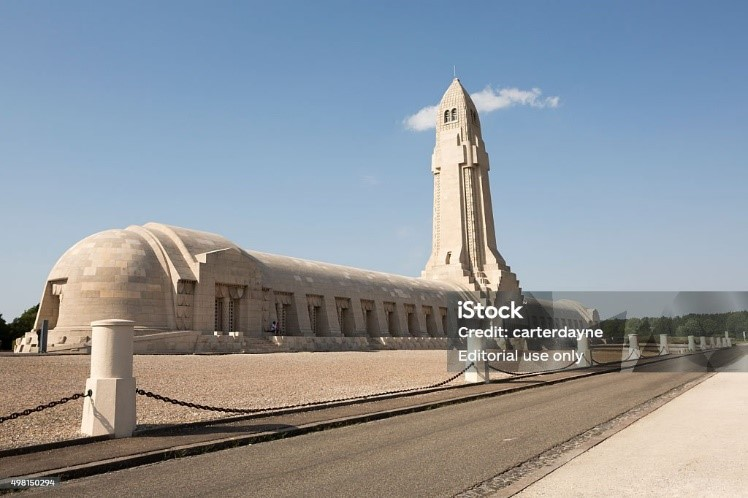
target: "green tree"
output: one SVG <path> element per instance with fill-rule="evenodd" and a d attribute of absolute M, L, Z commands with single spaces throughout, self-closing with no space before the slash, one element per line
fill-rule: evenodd
<path fill-rule="evenodd" d="M 636 333 L 641 337 L 646 337 L 651 335 L 652 331 L 649 319 L 646 317 L 641 320 L 636 328 Z"/>
<path fill-rule="evenodd" d="M 660 317 L 656 319 L 655 318 L 652 330 L 653 334 L 658 336 L 662 334 L 671 335 L 675 335 L 675 330 L 674 326 L 673 321 L 670 317 Z"/>
<path fill-rule="evenodd" d="M 728 317 L 726 321 L 726 330 L 733 334 L 740 333 L 744 331 L 748 331 L 748 314 L 744 312 L 738 313 L 731 313 Z"/>
<path fill-rule="evenodd" d="M 697 319 L 693 318 L 689 318 L 683 325 L 684 331 L 684 335 L 686 336 L 690 335 L 699 336 L 703 335 L 703 332 Z"/>
<path fill-rule="evenodd" d="M 32 330 L 34 325 L 39 307 L 38 304 L 26 310 L 18 317 L 14 319 L 11 323 L 7 325 L 7 332 L 3 335 L 2 342 L 2 349 L 11 349 L 13 340 Z"/>
<path fill-rule="evenodd" d="M 600 327 L 603 331 L 605 337 L 613 342 L 622 342 L 624 336 L 625 326 L 625 320 L 617 318 L 613 318 L 604 320 L 600 323 Z"/>
<path fill-rule="evenodd" d="M 702 331 L 702 335 L 711 336 L 715 335 L 719 335 L 719 323 L 713 316 L 709 315 L 702 315 L 698 317 L 699 325 Z"/>
<path fill-rule="evenodd" d="M 0 349 L 10 349 L 10 342 L 13 342 L 9 338 L 9 328 L 6 322 L 0 313 Z"/>
<path fill-rule="evenodd" d="M 625 335 L 633 334 L 638 334 L 638 329 L 640 325 L 642 320 L 638 318 L 631 318 L 626 320 L 625 327 Z"/>
<path fill-rule="evenodd" d="M 688 330 L 685 325 L 686 324 L 682 324 L 677 326 L 676 331 L 676 335 L 680 337 L 685 337 L 689 335 Z"/>

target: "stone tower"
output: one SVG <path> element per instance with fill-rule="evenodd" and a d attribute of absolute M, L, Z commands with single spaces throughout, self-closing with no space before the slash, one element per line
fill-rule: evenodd
<path fill-rule="evenodd" d="M 451 281 L 465 285 L 476 291 L 520 291 L 516 276 L 511 271 L 497 249 L 489 179 L 489 160 L 481 134 L 480 120 L 473 101 L 456 77 L 441 99 L 436 118 L 436 142 L 432 157 L 432 171 L 434 179 L 433 236 L 431 256 L 422 274 L 422 278 Z"/>

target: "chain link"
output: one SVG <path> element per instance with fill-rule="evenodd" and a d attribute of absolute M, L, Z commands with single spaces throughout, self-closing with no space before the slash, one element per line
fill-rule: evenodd
<path fill-rule="evenodd" d="M 136 389 L 136 393 L 139 395 L 180 406 L 197 409 L 227 413 L 236 413 L 251 414 L 309 407 L 355 400 L 362 400 L 389 395 L 400 394 L 411 392 L 423 391 L 440 387 L 449 383 L 456 379 L 475 365 L 472 363 L 455 375 L 443 381 L 426 386 L 413 388 L 409 388 L 355 396 L 320 401 L 316 401 L 283 406 L 260 408 L 228 408 L 205 405 L 178 400 L 141 389 Z"/>
<path fill-rule="evenodd" d="M 10 420 L 14 420 L 20 417 L 27 416 L 33 413 L 38 412 L 64 404 L 70 401 L 92 396 L 92 390 L 89 389 L 86 393 L 76 393 L 71 396 L 62 398 L 45 404 L 40 405 L 34 408 L 28 409 L 5 416 L 0 417 L 0 423 Z"/>
<path fill-rule="evenodd" d="M 493 366 L 487 363 L 489 369 L 502 373 L 516 376 L 533 374 L 544 373 L 552 373 L 556 372 L 563 371 L 576 364 L 577 362 L 576 360 L 571 363 L 563 367 L 555 369 L 543 370 L 534 371 L 526 372 L 512 372 L 503 370 Z"/>
<path fill-rule="evenodd" d="M 621 363 L 623 363 L 627 361 L 629 361 L 629 359 L 631 359 L 634 354 L 636 350 L 632 349 L 631 348 L 629 354 L 627 358 L 623 360 L 621 360 Z"/>
<path fill-rule="evenodd" d="M 634 354 L 634 350 L 630 350 L 628 357 L 624 359 L 619 361 L 615 360 L 608 362 L 599 362 L 593 359 L 592 354 L 590 354 L 590 358 L 593 365 L 604 366 L 610 365 L 618 363 L 622 363 L 627 361 L 632 358 L 633 354 Z"/>

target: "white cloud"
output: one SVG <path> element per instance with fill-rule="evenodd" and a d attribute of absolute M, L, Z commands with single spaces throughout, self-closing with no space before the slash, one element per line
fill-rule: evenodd
<path fill-rule="evenodd" d="M 534 88 L 530 90 L 521 90 L 517 88 L 505 88 L 494 90 L 489 86 L 484 89 L 471 95 L 476 107 L 479 112 L 488 112 L 517 105 L 526 105 L 531 107 L 540 108 L 550 107 L 553 108 L 558 107 L 560 100 L 558 96 L 542 98 L 542 91 L 538 88 Z"/>
<path fill-rule="evenodd" d="M 543 97 L 540 88 L 534 88 L 530 90 L 521 90 L 517 88 L 508 88 L 494 89 L 488 86 L 486 88 L 470 95 L 479 113 L 487 113 L 518 105 L 536 108 L 557 108 L 560 103 L 560 96 Z M 405 127 L 413 131 L 423 131 L 435 127 L 437 106 L 433 105 L 422 108 L 416 113 L 407 117 L 402 121 Z"/>
<path fill-rule="evenodd" d="M 380 184 L 381 183 L 379 179 L 375 176 L 371 175 L 366 175 L 361 178 L 361 179 L 364 184 L 370 186 L 376 186 Z"/>
<path fill-rule="evenodd" d="M 415 131 L 423 131 L 435 127 L 436 114 L 438 105 L 431 105 L 423 108 L 416 113 L 404 119 L 403 123 L 406 128 Z"/>

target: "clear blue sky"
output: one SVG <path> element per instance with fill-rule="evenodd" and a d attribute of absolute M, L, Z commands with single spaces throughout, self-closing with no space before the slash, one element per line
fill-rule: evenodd
<path fill-rule="evenodd" d="M 453 64 L 469 92 L 538 89 L 538 106 L 514 104 L 482 115 L 483 134 L 491 159 L 491 180 L 500 250 L 527 290 L 745 290 L 748 277 L 746 224 L 748 160 L 748 2 L 645 1 L 612 2 L 490 1 L 188 2 L 2 1 L 0 15 L 0 312 L 9 320 L 39 300 L 48 271 L 67 248 L 94 232 L 154 221 L 219 233 L 245 248 L 417 276 L 430 254 L 432 185 L 430 166 L 434 130 L 414 132 L 403 121 L 425 106 L 436 104 L 452 79 Z M 558 106 L 542 105 L 550 97 L 558 97 Z"/>

